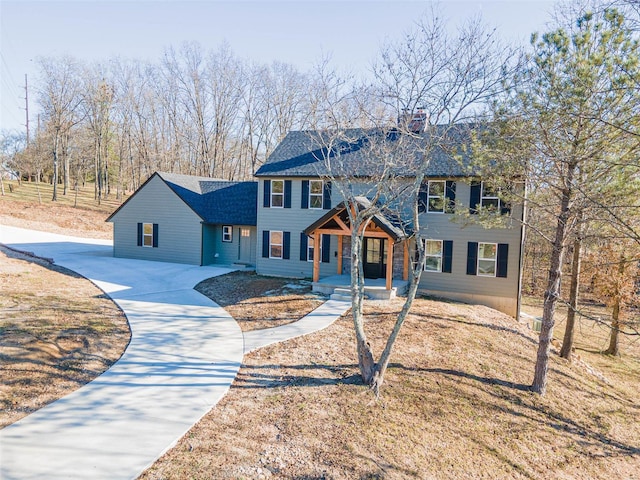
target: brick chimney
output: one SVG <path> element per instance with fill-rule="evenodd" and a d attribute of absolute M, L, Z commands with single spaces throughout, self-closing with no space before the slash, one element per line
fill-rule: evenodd
<path fill-rule="evenodd" d="M 398 120 L 399 126 L 408 128 L 407 129 L 411 132 L 416 134 L 424 132 L 426 128 L 428 120 L 428 116 L 423 108 L 418 108 L 415 112 L 411 113 L 406 110 L 404 110 L 402 114 Z"/>

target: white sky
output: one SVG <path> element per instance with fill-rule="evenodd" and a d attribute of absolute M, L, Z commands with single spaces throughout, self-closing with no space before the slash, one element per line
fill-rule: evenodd
<path fill-rule="evenodd" d="M 264 63 L 277 60 L 293 64 L 303 71 L 310 69 L 323 55 L 330 54 L 335 67 L 356 73 L 365 72 L 384 41 L 398 39 L 425 13 L 431 10 L 432 1 L 377 0 L 300 0 L 296 1 L 250 0 L 225 1 L 219 0 L 65 0 L 0 0 L 0 129 L 25 130 L 24 75 L 29 76 L 29 116 L 33 126 L 37 118 L 35 86 L 37 78 L 36 57 L 68 54 L 87 61 L 105 61 L 114 56 L 157 61 L 166 46 L 178 46 L 185 41 L 197 41 L 206 49 L 214 49 L 226 41 L 238 57 Z M 478 13 L 508 42 L 527 43 L 532 31 L 544 31 L 553 5 L 551 0 L 442 0 L 439 5 L 452 26 Z"/>

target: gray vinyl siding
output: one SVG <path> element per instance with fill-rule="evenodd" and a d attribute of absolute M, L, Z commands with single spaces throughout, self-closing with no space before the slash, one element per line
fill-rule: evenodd
<path fill-rule="evenodd" d="M 313 262 L 300 261 L 300 233 L 329 210 L 319 209 L 301 209 L 302 180 L 312 180 L 317 178 L 292 178 L 292 189 L 291 208 L 263 208 L 263 178 L 260 179 L 258 190 L 257 250 L 256 261 L 256 271 L 260 274 L 287 277 L 306 278 L 311 278 L 313 274 Z M 264 230 L 273 231 L 290 231 L 290 256 L 289 260 L 262 258 L 262 234 Z M 337 274 L 337 237 L 332 235 L 330 241 L 330 263 L 320 263 L 320 276 L 324 277 Z M 341 200 L 336 188 L 332 188 L 331 207 L 336 206 Z"/>
<path fill-rule="evenodd" d="M 201 219 L 157 176 L 152 179 L 111 218 L 114 225 L 114 256 L 119 257 L 200 265 L 202 260 L 201 253 L 201 244 L 202 238 Z M 158 224 L 158 248 L 137 246 L 137 223 L 149 223 Z"/>
<path fill-rule="evenodd" d="M 222 228 L 220 226 L 203 224 L 202 227 L 203 231 L 202 236 L 202 246 L 203 250 L 202 259 L 202 265 L 209 265 L 217 263 L 215 256 L 217 242 L 221 241 L 221 232 L 217 232 Z"/>
<path fill-rule="evenodd" d="M 454 219 L 455 215 L 436 213 L 423 213 L 420 217 L 422 238 L 453 241 L 452 273 L 423 272 L 420 286 L 421 290 L 440 291 L 455 293 L 514 298 L 518 297 L 520 243 L 521 239 L 521 228 L 519 220 L 511 220 L 511 228 L 485 228 L 481 225 L 470 223 L 461 218 Z M 468 242 L 504 243 L 509 245 L 507 278 L 503 278 L 472 275 L 466 275 Z M 470 184 L 457 180 L 456 201 L 458 206 L 468 208 L 470 199 Z M 520 218 L 522 210 L 520 206 L 515 206 L 512 212 L 512 219 Z"/>
<path fill-rule="evenodd" d="M 250 263 L 255 266 L 256 250 L 256 227 L 252 226 L 243 226 L 231 225 L 233 230 L 232 238 L 232 242 L 222 242 L 222 233 L 223 225 L 205 225 L 204 230 L 205 234 L 204 239 L 205 260 L 204 265 L 217 264 L 228 265 L 240 261 L 240 242 L 241 228 L 246 228 L 250 230 L 250 240 L 251 250 Z"/>

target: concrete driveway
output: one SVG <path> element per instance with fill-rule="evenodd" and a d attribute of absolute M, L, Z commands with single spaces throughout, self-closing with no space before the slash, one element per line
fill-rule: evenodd
<path fill-rule="evenodd" d="M 122 358 L 105 373 L 80 389 L 9 426 L 0 431 L 0 479 L 127 479 L 136 477 L 166 451 L 218 402 L 228 389 L 238 370 L 243 358 L 243 338 L 238 324 L 221 308 L 191 288 L 201 280 L 229 272 L 226 268 L 192 266 L 113 258 L 111 242 L 76 238 L 19 229 L 0 225 L 0 243 L 47 258 L 88 278 L 109 295 L 125 312 L 132 330 L 131 342 Z"/>

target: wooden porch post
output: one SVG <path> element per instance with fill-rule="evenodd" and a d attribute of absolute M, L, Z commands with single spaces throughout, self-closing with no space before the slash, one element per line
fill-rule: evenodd
<path fill-rule="evenodd" d="M 393 240 L 389 237 L 388 239 L 389 245 L 387 257 L 386 274 L 386 290 L 391 290 L 392 286 L 393 268 L 393 248 L 394 250 Z"/>
<path fill-rule="evenodd" d="M 320 253 L 320 240 L 321 234 L 316 230 L 313 235 L 314 248 L 313 263 L 313 282 L 319 282 Z"/>
<path fill-rule="evenodd" d="M 338 247 L 337 270 L 337 274 L 340 275 L 342 274 L 342 264 L 343 242 L 343 237 L 342 235 L 338 235 Z"/>
<path fill-rule="evenodd" d="M 403 280 L 406 281 L 408 280 L 409 270 L 409 253 L 408 242 L 406 239 L 403 243 L 404 247 L 403 269 Z"/>

